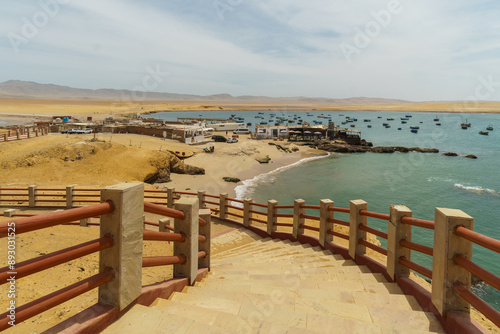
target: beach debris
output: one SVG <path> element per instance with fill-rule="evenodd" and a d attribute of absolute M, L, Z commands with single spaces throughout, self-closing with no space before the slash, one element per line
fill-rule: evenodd
<path fill-rule="evenodd" d="M 270 163 L 268 162 L 272 159 L 268 156 L 270 155 L 266 155 L 266 157 L 265 158 L 257 159 L 255 160 L 262 164 L 265 163 Z"/>
<path fill-rule="evenodd" d="M 442 154 L 444 156 L 458 156 L 460 155 L 454 152 L 447 152 Z"/>
<path fill-rule="evenodd" d="M 223 180 L 226 182 L 230 182 L 237 183 L 241 181 L 239 178 L 231 177 L 223 177 Z"/>

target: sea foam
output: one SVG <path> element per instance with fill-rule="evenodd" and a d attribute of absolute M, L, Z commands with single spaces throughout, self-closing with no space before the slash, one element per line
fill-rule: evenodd
<path fill-rule="evenodd" d="M 458 183 L 454 184 L 454 185 L 456 188 L 476 193 L 481 194 L 485 193 L 488 194 L 498 195 L 499 192 L 496 190 L 491 189 L 487 188 L 484 188 L 480 186 L 468 186 Z"/>

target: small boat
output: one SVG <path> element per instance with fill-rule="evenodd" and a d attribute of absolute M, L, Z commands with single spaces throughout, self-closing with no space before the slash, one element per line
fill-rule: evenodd
<path fill-rule="evenodd" d="M 389 126 L 389 123 L 384 123 L 381 125 L 385 126 Z"/>
<path fill-rule="evenodd" d="M 411 129 L 410 131 L 413 133 L 418 133 L 418 129 Z"/>
<path fill-rule="evenodd" d="M 348 123 L 346 121 L 342 121 L 344 122 L 342 122 L 340 123 L 344 125 Z"/>
<path fill-rule="evenodd" d="M 463 128 L 466 127 L 468 127 L 466 128 L 471 127 L 471 123 L 467 123 L 467 119 L 466 118 L 466 122 L 461 124 L 462 129 Z"/>
<path fill-rule="evenodd" d="M 372 125 L 367 125 L 368 128 L 372 128 Z"/>
<path fill-rule="evenodd" d="M 409 120 L 409 118 L 405 117 L 401 117 L 400 120 L 405 121 Z"/>
<path fill-rule="evenodd" d="M 439 119 L 436 115 L 436 118 L 434 118 L 434 122 L 435 120 L 436 122 L 440 120 Z"/>
<path fill-rule="evenodd" d="M 395 119 L 393 118 L 387 118 L 388 121 L 393 121 Z"/>
<path fill-rule="evenodd" d="M 461 128 L 464 129 L 468 129 L 468 126 L 462 125 L 461 124 Z"/>
<path fill-rule="evenodd" d="M 371 120 L 369 119 L 364 119 L 364 122 L 371 122 Z"/>
<path fill-rule="evenodd" d="M 398 130 L 402 130 L 402 128 L 398 128 Z"/>
<path fill-rule="evenodd" d="M 261 115 L 265 113 L 263 112 L 258 112 L 258 114 L 262 114 Z"/>
<path fill-rule="evenodd" d="M 491 131 L 493 131 L 494 130 L 493 125 L 492 127 L 491 125 L 487 127 L 486 130 Z"/>
<path fill-rule="evenodd" d="M 354 127 L 355 127 L 355 124 L 352 124 L 349 126 Z"/>
<path fill-rule="evenodd" d="M 490 133 L 487 131 L 479 131 L 479 134 L 482 135 L 487 135 Z"/>
<path fill-rule="evenodd" d="M 260 122 L 260 125 L 267 125 L 268 123 L 264 121 Z"/>
<path fill-rule="evenodd" d="M 383 117 L 381 116 L 376 117 L 379 118 L 379 119 Z"/>
<path fill-rule="evenodd" d="M 441 123 L 436 123 L 437 126 L 441 126 Z"/>
<path fill-rule="evenodd" d="M 385 128 L 390 128 L 392 126 L 389 125 L 385 125 Z"/>
<path fill-rule="evenodd" d="M 249 122 L 248 121 L 247 126 L 251 126 L 252 124 L 253 123 Z"/>
<path fill-rule="evenodd" d="M 418 130 L 419 128 L 419 126 L 410 126 L 410 129 L 414 130 Z"/>
<path fill-rule="evenodd" d="M 410 114 L 406 115 L 404 116 L 406 117 L 412 117 L 412 115 L 408 115 Z"/>
<path fill-rule="evenodd" d="M 401 121 L 401 124 L 406 124 L 407 122 L 408 121 L 405 120 Z"/>

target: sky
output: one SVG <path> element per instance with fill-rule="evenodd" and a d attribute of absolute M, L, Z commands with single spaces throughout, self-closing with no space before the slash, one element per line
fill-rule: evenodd
<path fill-rule="evenodd" d="M 370 97 L 401 99 L 413 101 L 500 100 L 500 0 L 418 0 L 353 0 L 349 1 L 327 0 L 135 0 L 80 1 L 74 0 L 33 0 L 14 1 L 0 0 L 0 81 L 21 80 L 91 89 L 108 88 L 204 95 L 226 93 L 235 96 L 248 95 L 282 97 L 300 96 L 333 98 Z"/>

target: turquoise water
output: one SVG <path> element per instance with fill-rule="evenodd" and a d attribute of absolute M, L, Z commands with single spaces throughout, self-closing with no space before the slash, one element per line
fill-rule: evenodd
<path fill-rule="evenodd" d="M 462 155 L 473 154 L 477 156 L 476 160 L 459 157 L 449 157 L 438 154 L 410 153 L 379 154 L 371 153 L 349 154 L 332 154 L 325 158 L 308 161 L 287 169 L 256 178 L 237 190 L 240 197 L 252 197 L 255 201 L 264 203 L 269 199 L 274 199 L 283 204 L 292 204 L 294 199 L 302 198 L 309 204 L 318 204 L 320 199 L 331 198 L 336 206 L 349 207 L 349 200 L 360 199 L 367 201 L 369 211 L 388 213 L 390 204 L 401 204 L 411 208 L 414 217 L 433 220 L 435 207 L 444 207 L 462 210 L 474 218 L 474 230 L 500 240 L 500 179 L 497 174 L 500 163 L 500 115 L 413 113 L 405 125 L 400 122 L 405 113 L 377 112 L 356 112 L 342 111 L 328 112 L 308 111 L 315 116 L 306 116 L 306 112 L 292 112 L 282 111 L 276 115 L 300 116 L 305 120 L 322 120 L 325 125 L 328 120 L 316 117 L 322 114 L 331 116 L 336 125 L 349 116 L 358 118 L 355 129 L 361 130 L 363 138 L 378 146 L 386 145 L 397 146 L 438 148 L 441 153 L 451 151 Z M 473 258 L 475 262 L 500 276 L 499 256 L 478 246 L 473 248 Z M 474 291 L 500 310 L 500 294 L 487 286 L 481 285 Z M 413 241 L 432 247 L 433 234 L 426 230 L 414 227 Z M 168 113 L 168 119 L 175 120 L 176 114 L 185 116 L 201 114 L 205 117 L 227 117 L 231 112 Z M 412 260 L 432 269 L 431 257 L 414 252 Z M 257 112 L 233 112 L 247 121 L 254 123 Z M 371 218 L 368 225 L 386 231 L 388 227 Z M 487 136 L 478 134 L 490 125 L 496 128 Z M 468 130 L 461 130 L 460 123 L 468 121 L 473 125 Z M 411 133 L 409 126 L 420 126 L 417 134 Z M 441 127 L 435 124 L 434 117 L 440 118 Z M 392 128 L 385 128 L 381 123 L 390 123 Z M 340 219 L 348 218 L 339 214 Z M 386 118 L 395 118 L 391 122 Z M 368 118 L 372 122 L 363 122 Z"/>

